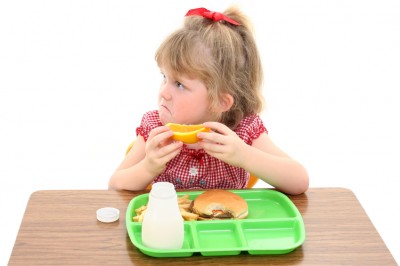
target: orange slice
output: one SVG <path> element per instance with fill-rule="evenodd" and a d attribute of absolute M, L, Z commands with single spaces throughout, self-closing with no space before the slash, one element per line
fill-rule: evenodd
<path fill-rule="evenodd" d="M 197 134 L 199 132 L 210 132 L 210 129 L 205 127 L 202 125 L 188 125 L 172 123 L 169 123 L 165 125 L 170 128 L 174 133 L 173 138 L 175 140 L 181 141 L 187 144 L 191 144 L 195 143 L 199 141 Z"/>

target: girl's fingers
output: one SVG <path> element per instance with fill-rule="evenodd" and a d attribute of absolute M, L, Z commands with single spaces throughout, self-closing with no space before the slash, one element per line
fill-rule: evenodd
<path fill-rule="evenodd" d="M 221 123 L 217 122 L 206 122 L 202 124 L 204 125 L 204 126 L 209 128 L 213 131 L 217 132 L 224 135 L 229 134 L 229 133 L 231 130 L 225 125 Z"/>
<path fill-rule="evenodd" d="M 172 134 L 172 132 L 168 127 L 164 126 L 160 126 L 160 127 L 155 128 L 152 130 L 151 131 L 149 135 L 149 139 L 153 139 L 154 137 L 159 135 L 163 133 L 171 131 L 170 134 Z"/>
<path fill-rule="evenodd" d="M 174 158 L 176 156 L 177 156 L 181 149 L 183 145 L 183 143 L 181 142 L 173 142 L 168 145 L 162 147 L 158 149 L 157 150 L 154 155 L 157 162 L 158 163 L 162 165 L 164 165 Z"/>
<path fill-rule="evenodd" d="M 152 146 L 157 147 L 162 147 L 167 145 L 172 142 L 171 136 L 172 138 L 173 133 L 169 128 L 165 126 L 160 126 L 162 127 L 158 127 L 152 130 L 149 135 L 148 142 L 152 143 Z"/>
<path fill-rule="evenodd" d="M 209 132 L 200 132 L 197 134 L 198 138 L 212 142 L 222 144 L 226 144 L 227 140 L 227 137 L 231 135 L 232 133 L 235 134 L 232 130 L 223 124 L 222 124 L 218 122 L 206 122 L 202 124 L 204 125 L 204 126 L 209 128 L 213 131 Z"/>
<path fill-rule="evenodd" d="M 208 153 L 222 153 L 224 148 L 224 146 L 219 144 L 208 142 L 207 142 L 201 141 L 203 142 L 200 142 L 201 147 Z"/>
<path fill-rule="evenodd" d="M 174 142 L 164 147 L 159 151 L 164 155 L 162 155 L 165 161 L 165 163 L 173 159 L 180 151 L 183 145 L 183 143 L 181 142 Z"/>
<path fill-rule="evenodd" d="M 198 134 L 197 132 L 197 137 L 202 140 L 205 140 L 209 142 L 219 143 L 223 140 L 223 136 L 220 134 L 212 132 L 206 133 L 208 132 L 199 132 Z"/>
<path fill-rule="evenodd" d="M 173 141 L 168 145 L 164 146 L 159 150 L 161 155 L 164 156 L 172 152 L 179 151 L 183 144 L 181 141 Z"/>

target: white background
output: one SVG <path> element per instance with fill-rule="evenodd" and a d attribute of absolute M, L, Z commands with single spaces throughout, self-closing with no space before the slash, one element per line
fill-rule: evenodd
<path fill-rule="evenodd" d="M 237 1 L 93 1 L 86 0 L 66 1 L 37 0 L 5 1 L 0 0 L 0 264 L 7 264 L 29 196 L 33 191 L 48 189 L 106 189 L 109 177 L 123 158 L 126 146 L 135 138 L 135 129 L 145 111 L 155 108 L 158 89 L 161 77 L 154 61 L 154 53 L 163 38 L 182 23 L 183 16 L 188 9 L 202 6 L 214 10 L 222 11 L 232 3 L 238 4 L 252 19 L 265 71 L 264 94 L 268 105 L 262 115 L 271 136 L 279 146 L 304 164 L 309 171 L 312 187 L 346 187 L 354 192 L 393 255 L 400 262 L 400 233 L 398 218 L 398 194 L 400 134 L 399 124 L 400 54 L 400 1 L 311 0 L 265 1 Z"/>

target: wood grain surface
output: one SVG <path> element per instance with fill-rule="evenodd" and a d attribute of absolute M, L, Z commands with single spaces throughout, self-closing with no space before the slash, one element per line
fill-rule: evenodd
<path fill-rule="evenodd" d="M 350 190 L 342 188 L 311 188 L 304 194 L 296 196 L 289 196 L 301 213 L 305 224 L 306 234 L 306 239 L 303 244 L 292 252 L 284 255 L 249 255 L 246 251 L 236 256 L 205 257 L 199 254 L 184 258 L 155 258 L 142 254 L 130 241 L 125 226 L 125 212 L 130 201 L 133 197 L 149 191 L 131 192 L 120 192 L 104 190 L 66 190 L 38 191 L 32 194 L 29 200 L 8 265 L 151 265 L 155 264 L 172 265 L 182 265 L 186 264 L 199 265 L 333 265 L 397 265 L 394 259 L 354 194 Z M 118 208 L 120 212 L 120 219 L 113 223 L 102 223 L 96 220 L 96 210 L 106 206 Z"/>

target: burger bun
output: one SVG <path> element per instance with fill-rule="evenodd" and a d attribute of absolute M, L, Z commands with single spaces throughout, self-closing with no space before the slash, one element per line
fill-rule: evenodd
<path fill-rule="evenodd" d="M 243 219 L 247 217 L 248 213 L 248 204 L 243 198 L 236 194 L 232 192 L 227 190 L 217 189 L 211 189 L 213 190 L 208 190 L 199 195 L 192 203 L 191 207 L 191 211 L 199 215 L 201 219 Z"/>

